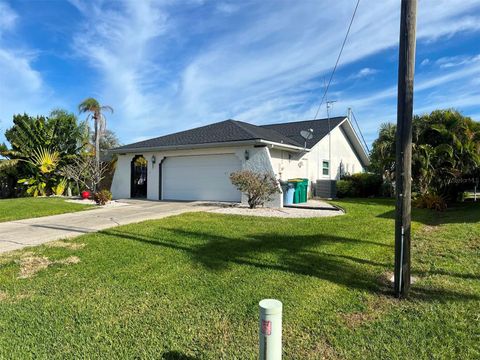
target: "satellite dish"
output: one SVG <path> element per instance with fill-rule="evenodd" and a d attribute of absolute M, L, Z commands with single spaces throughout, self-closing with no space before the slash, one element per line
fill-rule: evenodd
<path fill-rule="evenodd" d="M 307 130 L 309 131 L 305 130 L 300 131 L 300 135 L 306 140 L 311 140 L 313 137 L 313 130 L 311 129 Z"/>
<path fill-rule="evenodd" d="M 304 147 L 306 150 L 307 140 L 311 140 L 313 137 L 313 129 L 310 129 L 306 130 L 302 130 L 301 129 L 300 134 L 305 141 Z"/>

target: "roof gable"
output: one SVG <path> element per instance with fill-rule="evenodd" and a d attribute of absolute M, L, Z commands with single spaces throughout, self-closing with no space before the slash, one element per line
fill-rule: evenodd
<path fill-rule="evenodd" d="M 266 125 L 260 126 L 270 130 L 275 130 L 295 142 L 301 144 L 302 148 L 305 144 L 305 139 L 299 134 L 303 130 L 307 130 L 312 129 L 312 139 L 306 141 L 306 147 L 310 149 L 328 134 L 332 130 L 346 119 L 346 117 L 335 117 L 328 119 L 309 120 L 303 121 L 284 123 Z"/>

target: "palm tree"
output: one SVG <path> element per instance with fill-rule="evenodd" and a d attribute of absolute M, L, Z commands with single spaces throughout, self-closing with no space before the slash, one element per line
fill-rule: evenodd
<path fill-rule="evenodd" d="M 372 165 L 371 166 L 372 170 L 377 172 L 389 181 L 393 181 L 395 162 L 396 126 L 389 123 L 383 123 L 380 127 L 378 140 L 377 138 L 373 144 L 373 148 L 370 155 Z"/>
<path fill-rule="evenodd" d="M 92 98 L 86 98 L 83 102 L 79 104 L 78 108 L 80 113 L 89 113 L 87 120 L 91 117 L 94 122 L 94 128 L 95 150 L 95 157 L 98 165 L 100 161 L 100 139 L 102 134 L 106 128 L 106 118 L 103 113 L 105 111 L 109 111 L 113 114 L 113 107 L 106 105 L 101 105 L 96 99 Z"/>

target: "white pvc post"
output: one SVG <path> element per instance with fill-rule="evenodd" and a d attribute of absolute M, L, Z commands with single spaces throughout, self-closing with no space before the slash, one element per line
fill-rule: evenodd
<path fill-rule="evenodd" d="M 271 299 L 264 299 L 259 302 L 260 313 L 259 330 L 259 340 L 260 360 L 281 360 L 282 356 L 282 304 L 279 300 Z"/>

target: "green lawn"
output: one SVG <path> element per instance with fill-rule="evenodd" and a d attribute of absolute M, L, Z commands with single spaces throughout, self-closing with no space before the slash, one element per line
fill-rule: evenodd
<path fill-rule="evenodd" d="M 53 215 L 79 211 L 93 207 L 90 205 L 85 205 L 66 202 L 65 199 L 52 197 L 39 197 L 37 198 L 30 197 L 26 198 L 4 199 L 0 199 L 0 222 L 10 221 L 44 216 Z"/>
<path fill-rule="evenodd" d="M 428 211 L 415 211 L 413 250 L 414 273 L 419 279 L 413 286 L 410 299 L 403 302 L 393 299 L 385 280 L 393 266 L 393 209 L 391 201 L 377 200 L 339 201 L 348 212 L 345 216 L 320 219 L 293 219 L 253 218 L 204 213 L 193 213 L 121 227 L 80 237 L 67 243 L 76 247 L 44 246 L 0 257 L 0 358 L 74 358 L 257 359 L 258 300 L 268 297 L 279 298 L 284 304 L 284 359 L 479 359 L 480 338 L 480 205 L 466 205 L 440 214 Z"/>

